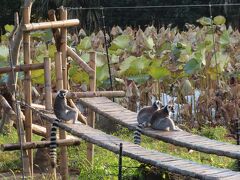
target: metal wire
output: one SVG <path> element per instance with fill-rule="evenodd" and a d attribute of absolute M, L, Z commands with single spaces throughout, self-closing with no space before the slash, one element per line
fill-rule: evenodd
<path fill-rule="evenodd" d="M 93 7 L 89 8 L 81 7 L 66 7 L 67 9 L 76 10 L 100 10 L 104 8 L 105 9 L 143 9 L 160 8 L 179 8 L 196 7 L 209 7 L 209 4 L 187 4 L 183 5 L 167 5 L 151 6 L 120 6 L 104 7 Z M 221 4 L 211 4 L 212 7 L 231 6 L 240 6 L 240 3 L 223 4 L 219 3 Z"/>
<path fill-rule="evenodd" d="M 113 92 L 113 82 L 111 70 L 110 63 L 109 55 L 108 50 L 108 44 L 106 36 L 106 30 L 105 19 L 104 12 L 104 8 L 102 8 L 101 11 L 102 15 L 103 31 L 104 34 L 105 48 L 107 58 L 108 66 L 109 75 L 110 77 L 109 76 L 111 89 Z M 114 102 L 114 99 L 113 100 Z"/>

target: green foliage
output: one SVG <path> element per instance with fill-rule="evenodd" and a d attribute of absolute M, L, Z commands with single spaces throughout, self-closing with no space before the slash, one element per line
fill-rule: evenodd
<path fill-rule="evenodd" d="M 120 49 L 125 50 L 129 50 L 130 46 L 130 43 L 132 40 L 131 36 L 127 35 L 121 35 L 119 36 L 118 36 L 114 39 L 113 40 L 109 49 L 110 50 L 115 50 Z"/>
<path fill-rule="evenodd" d="M 140 28 L 133 34 L 134 30 L 129 27 L 123 31 L 119 30 L 118 34 L 115 33 L 109 49 L 110 59 L 110 63 L 114 76 L 114 77 L 121 78 L 134 79 L 135 82 L 143 83 L 151 77 L 155 80 L 162 80 L 166 81 L 170 84 L 179 80 L 183 77 L 188 77 L 190 81 L 194 78 L 205 81 L 206 75 L 212 80 L 216 80 L 217 76 L 222 76 L 222 73 L 226 71 L 227 67 L 234 67 L 234 62 L 233 57 L 235 58 L 232 51 L 233 44 L 237 45 L 237 32 L 233 36 L 233 30 L 227 29 L 224 23 L 225 18 L 221 16 L 216 16 L 213 21 L 209 18 L 205 17 L 196 20 L 204 26 L 202 28 L 196 27 L 181 32 L 176 28 L 166 28 L 162 27 L 158 32 L 154 26 L 148 26 L 144 31 Z M 89 62 L 89 57 L 88 50 L 93 49 L 97 52 L 97 58 L 96 63 L 97 67 L 98 85 L 100 86 L 105 83 L 109 76 L 107 73 L 107 60 L 104 48 L 104 43 L 101 37 L 97 35 L 92 35 L 81 39 L 81 43 L 77 45 L 77 48 L 81 57 L 85 62 Z M 217 27 L 221 30 L 215 33 Z M 228 66 L 230 62 L 231 66 Z"/>
<path fill-rule="evenodd" d="M 71 67 L 69 69 L 69 76 L 71 80 L 75 83 L 80 84 L 84 83 L 88 84 L 89 82 L 89 78 L 88 74 L 76 65 L 71 65 Z"/>
<path fill-rule="evenodd" d="M 224 32 L 223 30 L 222 36 L 221 34 L 219 42 L 222 46 L 226 46 L 230 44 L 230 35 L 228 31 L 226 30 Z"/>
<path fill-rule="evenodd" d="M 188 74 L 193 74 L 198 72 L 201 68 L 201 60 L 199 59 L 193 58 L 191 59 L 186 63 L 184 67 L 184 71 Z"/>
<path fill-rule="evenodd" d="M 205 136 L 211 139 L 219 140 L 220 141 L 224 141 L 226 138 L 226 136 L 228 132 L 226 128 L 221 126 L 219 126 L 214 128 L 205 126 L 205 127 L 202 128 L 200 134 L 201 135 Z"/>
<path fill-rule="evenodd" d="M 38 84 L 42 84 L 43 86 L 44 82 L 44 70 L 42 69 L 38 70 L 36 70 L 32 71 L 32 77 L 31 75 L 32 81 L 32 82 Z"/>
<path fill-rule="evenodd" d="M 51 29 L 46 29 L 48 30 L 40 30 L 31 32 L 31 38 L 44 41 L 47 42 L 51 41 L 53 37 Z"/>
<path fill-rule="evenodd" d="M 149 71 L 149 74 L 155 79 L 163 79 L 171 74 L 169 70 L 167 68 L 161 67 L 151 67 Z"/>
<path fill-rule="evenodd" d="M 9 56 L 9 51 L 8 47 L 4 45 L 0 45 L 0 62 L 7 62 L 8 54 Z"/>
<path fill-rule="evenodd" d="M 49 45 L 48 48 L 48 54 L 49 58 L 50 58 L 54 59 L 55 55 L 55 52 L 57 52 L 56 47 L 55 45 Z"/>
<path fill-rule="evenodd" d="M 78 50 L 87 50 L 91 49 L 91 38 L 89 37 L 84 37 L 86 38 L 82 39 L 80 43 L 77 47 Z"/>
<path fill-rule="evenodd" d="M 226 20 L 226 18 L 222 16 L 218 15 L 220 16 L 213 17 L 215 18 L 213 20 L 214 24 L 219 25 L 225 24 Z"/>
<path fill-rule="evenodd" d="M 146 71 L 150 62 L 148 59 L 143 56 L 140 57 L 130 56 L 124 60 L 120 65 L 120 74 L 123 75 L 123 74 L 126 75 L 133 75 L 140 74 Z"/>
<path fill-rule="evenodd" d="M 202 25 L 205 26 L 213 24 L 212 23 L 212 22 L 211 18 L 205 17 L 202 17 L 196 21 L 198 22 Z"/>
<path fill-rule="evenodd" d="M 13 31 L 14 27 L 13 25 L 6 24 L 4 27 L 5 31 L 6 31 L 10 33 Z"/>

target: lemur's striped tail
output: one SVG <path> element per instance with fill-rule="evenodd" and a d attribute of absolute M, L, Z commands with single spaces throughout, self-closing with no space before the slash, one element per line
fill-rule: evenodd
<path fill-rule="evenodd" d="M 56 133 L 57 135 L 57 131 L 59 120 L 57 119 L 56 118 L 52 125 L 51 129 L 50 140 L 50 144 L 49 148 L 50 154 L 51 164 L 52 168 L 56 168 L 57 160 L 57 144 L 56 142 L 57 138 Z"/>
<path fill-rule="evenodd" d="M 135 131 L 134 132 L 134 144 L 136 144 L 140 145 L 141 141 L 141 137 L 143 128 L 145 127 L 145 123 L 141 123 L 140 125 L 139 123 Z"/>

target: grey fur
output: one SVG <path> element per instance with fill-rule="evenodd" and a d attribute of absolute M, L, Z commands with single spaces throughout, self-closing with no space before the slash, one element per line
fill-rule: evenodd
<path fill-rule="evenodd" d="M 160 101 L 156 100 L 153 104 L 152 106 L 148 106 L 141 109 L 138 114 L 137 117 L 138 125 L 135 131 L 134 132 L 134 142 L 135 144 L 139 144 L 141 143 L 141 139 L 142 129 L 148 126 L 149 126 L 150 121 L 152 116 L 154 112 L 158 110 L 162 107 L 162 103 Z"/>
<path fill-rule="evenodd" d="M 66 96 L 66 95 L 68 91 L 66 90 L 59 90 L 56 97 L 54 104 L 54 112 L 57 118 L 63 121 L 66 121 L 73 120 L 73 123 L 75 123 L 77 119 L 78 115 L 78 113 L 76 109 L 72 108 L 71 107 L 67 105 Z"/>
<path fill-rule="evenodd" d="M 143 108 L 139 111 L 137 116 L 137 120 L 139 124 L 146 123 L 150 122 L 150 120 L 152 116 L 155 111 L 160 109 L 161 107 L 162 109 L 162 104 L 161 102 L 157 100 L 157 101 L 154 102 L 152 106 L 147 106 Z"/>
<path fill-rule="evenodd" d="M 167 106 L 161 109 L 154 112 L 150 121 L 150 127 L 157 130 L 170 131 L 181 131 L 181 129 L 176 126 L 174 122 L 169 116 L 170 112 L 174 112 L 173 107 L 174 106 L 168 105 Z"/>

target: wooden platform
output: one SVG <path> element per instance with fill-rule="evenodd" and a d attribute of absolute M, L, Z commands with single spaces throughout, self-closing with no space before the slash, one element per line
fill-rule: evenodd
<path fill-rule="evenodd" d="M 181 174 L 183 175 L 201 179 L 224 179 L 235 180 L 240 179 L 240 172 L 232 171 L 228 169 L 216 168 L 204 165 L 198 164 L 194 162 L 176 157 L 163 153 L 153 150 L 148 150 L 138 145 L 128 142 L 126 142 L 116 137 L 106 134 L 100 130 L 94 129 L 88 126 L 79 124 L 68 124 L 60 123 L 58 127 L 62 128 L 73 135 L 83 139 L 89 142 L 111 151 L 115 153 L 119 153 L 119 144 L 123 142 L 123 156 L 127 156 L 140 162 L 152 165 L 174 173 Z"/>
<path fill-rule="evenodd" d="M 226 156 L 231 158 L 240 159 L 240 146 L 208 139 L 208 138 L 196 135 L 183 131 L 179 131 L 169 132 L 153 130 L 151 128 L 147 128 L 142 132 L 147 136 L 161 140 L 165 142 L 184 147 L 198 151 L 222 156 Z M 137 113 L 130 111 L 116 103 L 113 102 L 107 98 L 103 97 L 96 97 L 92 98 L 83 98 L 79 99 L 82 104 L 92 109 L 96 112 L 108 118 L 113 121 L 126 127 L 132 130 L 135 130 L 137 123 Z"/>

